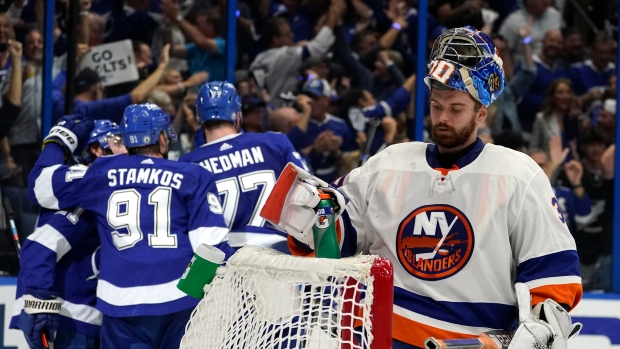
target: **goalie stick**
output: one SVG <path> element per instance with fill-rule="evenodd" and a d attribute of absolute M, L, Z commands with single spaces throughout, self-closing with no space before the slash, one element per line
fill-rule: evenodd
<path fill-rule="evenodd" d="M 8 217 L 15 246 L 17 253 L 18 260 L 20 258 L 21 248 L 19 237 L 16 226 L 15 222 L 14 215 L 11 204 L 9 198 L 4 198 L 3 202 L 3 206 L 7 216 Z"/>
<path fill-rule="evenodd" d="M 440 340 L 431 337 L 425 341 L 425 348 L 428 349 L 507 349 L 512 339 L 512 333 L 504 331 L 488 331 L 490 332 L 480 333 L 478 338 L 464 339 Z"/>
<path fill-rule="evenodd" d="M 366 144 L 365 142 L 363 153 L 361 154 L 358 166 L 362 166 L 366 162 L 370 156 L 371 147 L 374 139 L 375 135 L 377 129 L 381 123 L 381 120 L 377 118 L 370 118 L 368 122 L 370 126 L 367 135 Z"/>
<path fill-rule="evenodd" d="M 3 207 L 9 220 L 10 225 L 14 243 L 15 243 L 15 247 L 17 252 L 18 259 L 20 259 L 21 249 L 18 232 L 16 227 L 14 215 L 11 204 L 9 198 L 3 198 Z M 43 332 L 41 338 L 43 345 L 44 349 L 49 349 L 50 347 L 48 340 L 47 333 Z"/>

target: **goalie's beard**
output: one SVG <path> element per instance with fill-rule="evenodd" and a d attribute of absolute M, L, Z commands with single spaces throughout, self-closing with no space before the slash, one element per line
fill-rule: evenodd
<path fill-rule="evenodd" d="M 468 124 L 462 128 L 458 130 L 455 128 L 444 123 L 439 123 L 433 126 L 433 139 L 438 146 L 447 149 L 453 149 L 465 145 L 473 132 L 476 132 L 477 127 L 476 114 L 474 114 Z M 440 127 L 449 130 L 441 132 L 439 130 Z"/>

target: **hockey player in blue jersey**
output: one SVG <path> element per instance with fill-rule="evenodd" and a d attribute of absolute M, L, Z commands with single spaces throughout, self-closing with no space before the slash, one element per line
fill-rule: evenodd
<path fill-rule="evenodd" d="M 189 297 L 175 287 L 197 247 L 202 243 L 215 246 L 230 256 L 234 252 L 227 244 L 227 231 L 212 174 L 198 166 L 178 163 L 164 159 L 175 135 L 171 130 L 169 117 L 153 103 L 127 106 L 120 129 L 130 155 L 99 158 L 90 168 L 61 166 L 67 149 L 83 138 L 89 121 L 73 116 L 64 117 L 59 125 L 54 127 L 44 142 L 45 146 L 30 176 L 29 197 L 43 207 L 54 209 L 79 206 L 96 214 L 101 246 L 100 255 L 101 262 L 97 293 L 97 309 L 103 313 L 101 332 L 101 346 L 105 348 L 178 348 L 186 324 L 198 300 Z"/>
<path fill-rule="evenodd" d="M 95 216 L 79 207 L 71 210 L 61 211 L 42 209 L 38 217 L 36 229 L 26 240 L 22 249 L 14 310 L 9 328 L 22 329 L 30 348 L 43 348 L 42 334 L 46 333 L 47 338 L 54 343 L 54 348 L 93 349 L 99 347 L 99 336 L 102 314 L 95 308 L 98 267 L 98 253 L 100 242 L 96 227 Z M 97 120 L 83 153 L 83 163 L 88 165 L 101 155 L 126 154 L 126 149 L 122 143 L 119 125 L 108 120 Z M 43 303 L 28 302 L 33 299 L 47 299 L 52 306 L 45 309 L 39 309 Z"/>
<path fill-rule="evenodd" d="M 305 168 L 298 153 L 284 134 L 269 132 L 260 134 L 252 133 L 239 133 L 242 118 L 241 113 L 241 101 L 233 85 L 226 82 L 207 82 L 200 88 L 196 102 L 197 115 L 201 123 L 207 143 L 199 148 L 181 157 L 179 161 L 199 164 L 214 174 L 219 194 L 223 204 L 224 217 L 230 230 L 229 245 L 236 249 L 246 245 L 255 245 L 274 248 L 289 253 L 286 244 L 286 234 L 266 227 L 266 222 L 259 213 L 277 178 L 288 162 L 292 162 L 300 167 Z"/>

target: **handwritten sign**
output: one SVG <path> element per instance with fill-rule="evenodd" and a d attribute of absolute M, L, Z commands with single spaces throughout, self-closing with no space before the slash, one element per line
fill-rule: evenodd
<path fill-rule="evenodd" d="M 87 68 L 95 70 L 101 78 L 104 86 L 116 85 L 121 83 L 135 81 L 139 79 L 139 75 L 135 62 L 132 45 L 130 39 L 101 45 L 93 47 L 83 58 L 80 65 L 80 70 Z"/>

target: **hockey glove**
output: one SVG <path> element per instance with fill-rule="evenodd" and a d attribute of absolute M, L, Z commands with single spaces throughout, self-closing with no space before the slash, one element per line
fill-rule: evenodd
<path fill-rule="evenodd" d="M 303 169 L 289 162 L 284 169 L 263 208 L 260 214 L 278 229 L 285 231 L 296 239 L 314 249 L 312 227 L 317 218 L 316 207 L 320 203 L 319 189 L 332 197 L 334 204 L 334 212 L 336 221 L 346 205 L 346 197 L 335 188 L 329 187 L 328 183 L 312 175 Z"/>
<path fill-rule="evenodd" d="M 512 339 L 509 349 L 529 349 L 537 347 L 541 344 L 545 345 L 551 349 L 566 349 L 568 340 L 578 335 L 582 327 L 582 323 L 577 323 L 573 324 L 569 314 L 565 309 L 552 299 L 548 299 L 531 309 L 529 288 L 524 283 L 516 283 L 515 288 L 519 310 L 519 318 L 520 324 Z"/>
<path fill-rule="evenodd" d="M 55 332 L 59 327 L 59 316 L 62 302 L 54 296 L 51 292 L 45 291 L 28 291 L 29 294 L 24 295 L 24 308 L 20 315 L 19 322 L 19 328 L 22 330 L 30 348 L 39 349 L 45 348 L 42 338 L 44 332 L 50 342 L 54 340 Z"/>
<path fill-rule="evenodd" d="M 73 154 L 76 150 L 81 151 L 88 140 L 90 133 L 94 127 L 94 121 L 91 119 L 86 119 L 80 115 L 73 114 L 69 115 L 63 116 L 55 126 L 51 128 L 50 132 L 45 138 L 43 142 L 43 147 L 49 143 L 54 142 L 62 146 L 65 151 L 66 156 Z"/>

